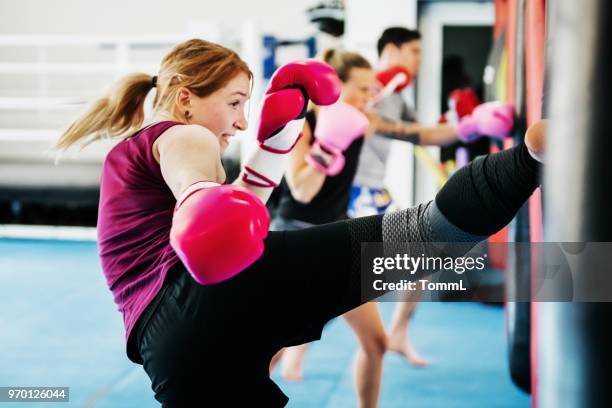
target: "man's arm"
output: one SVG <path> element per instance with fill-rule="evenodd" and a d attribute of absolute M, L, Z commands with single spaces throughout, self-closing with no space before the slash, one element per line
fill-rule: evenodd
<path fill-rule="evenodd" d="M 407 141 L 415 144 L 428 145 L 447 145 L 457 141 L 456 131 L 456 127 L 449 124 L 443 124 L 427 127 L 415 122 L 397 121 L 393 121 L 376 114 L 374 115 L 369 115 L 371 121 L 375 122 L 375 132 L 389 138 L 397 140 Z"/>

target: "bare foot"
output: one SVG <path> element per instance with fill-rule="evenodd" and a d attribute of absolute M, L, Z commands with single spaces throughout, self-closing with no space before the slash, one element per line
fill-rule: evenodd
<path fill-rule="evenodd" d="M 407 359 L 409 363 L 415 367 L 425 367 L 429 364 L 415 349 L 412 344 L 408 341 L 407 336 L 403 335 L 392 335 L 388 338 L 388 350 L 394 352 L 398 353 L 403 356 Z"/>
<path fill-rule="evenodd" d="M 278 362 L 281 358 L 285 349 L 283 348 L 279 350 L 272 358 L 269 365 L 269 372 L 271 375 L 273 371 Z"/>
<path fill-rule="evenodd" d="M 281 373 L 283 380 L 296 382 L 303 380 L 303 364 L 304 356 L 308 346 L 306 343 L 302 345 L 285 348 L 283 356 Z"/>
<path fill-rule="evenodd" d="M 541 120 L 532 125 L 527 131 L 525 137 L 525 143 L 531 155 L 537 160 L 544 163 L 544 158 L 546 138 L 546 133 L 548 121 L 546 120 Z"/>

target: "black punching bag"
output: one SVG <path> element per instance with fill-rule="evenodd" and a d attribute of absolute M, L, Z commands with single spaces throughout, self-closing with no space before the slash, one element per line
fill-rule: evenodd
<path fill-rule="evenodd" d="M 554 33 L 551 100 L 550 108 L 551 122 L 548 130 L 545 176 L 545 240 L 549 242 L 612 242 L 612 137 L 611 74 L 612 2 L 608 0 L 549 0 Z M 612 304 L 600 302 L 545 302 L 537 304 L 537 340 L 536 349 L 537 385 L 535 405 L 541 408 L 582 407 L 612 407 Z M 578 266 L 576 273 L 586 269 Z"/>

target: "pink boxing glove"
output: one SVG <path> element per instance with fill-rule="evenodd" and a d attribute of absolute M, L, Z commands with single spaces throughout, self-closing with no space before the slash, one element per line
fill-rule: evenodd
<path fill-rule="evenodd" d="M 332 67 L 325 63 L 314 59 L 308 59 L 306 60 L 293 62 L 283 65 L 275 72 L 270 80 L 269 87 L 265 94 L 271 94 L 285 88 L 302 88 L 305 92 L 307 97 L 311 99 L 315 105 L 330 105 L 336 102 L 340 96 L 341 88 L 341 83 L 336 72 Z"/>
<path fill-rule="evenodd" d="M 342 151 L 332 146 L 324 146 L 315 141 L 309 153 L 305 158 L 307 163 L 316 169 L 329 176 L 334 176 L 340 173 L 345 164 L 345 158 Z"/>
<path fill-rule="evenodd" d="M 457 130 L 457 134 L 459 139 L 465 142 L 471 142 L 483 136 L 487 136 L 501 140 L 510 135 L 514 125 L 514 108 L 511 104 L 499 102 L 488 102 L 480 105 L 473 111 L 472 115 L 465 116 L 459 123 Z"/>
<path fill-rule="evenodd" d="M 306 161 L 312 166 L 330 176 L 335 176 L 341 171 L 345 164 L 345 160 L 342 153 L 350 146 L 353 141 L 364 134 L 369 125 L 369 121 L 365 114 L 351 105 L 344 102 L 337 102 L 335 104 L 321 108 L 317 116 L 317 121 L 314 136 L 315 140 L 309 154 L 306 157 Z"/>
<path fill-rule="evenodd" d="M 234 185 L 222 185 L 212 182 L 199 182 L 190 186 L 182 195 L 176 204 L 170 235 L 170 244 L 197 283 L 204 285 L 213 284 L 229 279 L 242 271 L 258 259 L 264 251 L 264 240 L 267 235 L 270 220 L 268 210 L 257 196 L 245 189 Z"/>
<path fill-rule="evenodd" d="M 495 138 L 502 139 L 510 135 L 514 125 L 514 118 L 515 114 L 513 105 L 508 103 L 496 102 L 490 102 L 479 105 L 472 114 L 478 123 L 479 132 L 483 135 Z"/>
<path fill-rule="evenodd" d="M 478 124 L 472 115 L 467 115 L 460 120 L 457 126 L 457 138 L 463 142 L 468 143 L 475 141 L 481 137 L 478 130 Z"/>
<path fill-rule="evenodd" d="M 257 137 L 258 145 L 245 162 L 242 178 L 243 182 L 257 187 L 272 188 L 276 187 L 280 181 L 286 167 L 287 153 L 291 151 L 301 135 L 305 114 L 309 99 L 319 105 L 326 105 L 334 103 L 339 97 L 341 89 L 341 83 L 334 69 L 325 63 L 314 60 L 306 60 L 287 64 L 279 68 L 272 77 L 268 88 L 265 94 L 258 126 Z"/>

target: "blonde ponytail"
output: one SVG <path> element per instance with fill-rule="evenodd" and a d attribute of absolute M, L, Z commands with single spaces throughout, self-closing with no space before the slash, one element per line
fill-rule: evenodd
<path fill-rule="evenodd" d="M 364 57 L 357 53 L 340 49 L 330 48 L 322 51 L 320 58 L 321 59 L 328 64 L 335 70 L 342 82 L 348 82 L 350 71 L 354 68 L 362 68 L 371 69 L 371 65 Z"/>
<path fill-rule="evenodd" d="M 148 93 L 153 87 L 153 76 L 142 73 L 135 73 L 127 76 L 116 82 L 107 95 L 95 101 L 79 118 L 72 122 L 56 143 L 55 148 L 65 150 L 79 142 L 83 146 L 101 138 L 108 137 L 127 136 L 129 131 L 136 130 L 141 126 L 144 120 L 144 102 Z"/>

